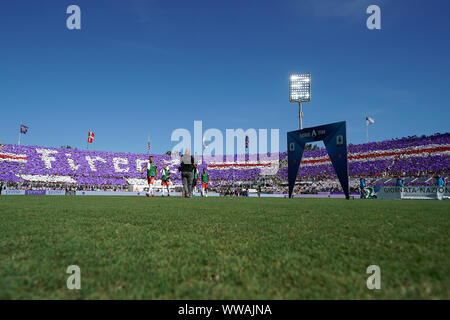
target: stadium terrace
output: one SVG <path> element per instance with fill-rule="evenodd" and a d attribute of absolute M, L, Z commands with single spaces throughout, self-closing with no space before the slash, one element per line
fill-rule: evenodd
<path fill-rule="evenodd" d="M 130 185 L 145 181 L 139 170 L 148 162 L 148 154 L 91 151 L 33 146 L 4 145 L 0 152 L 0 180 L 9 183 L 37 184 L 44 187 L 48 183 L 72 186 L 115 186 L 125 188 Z M 348 146 L 349 158 L 349 171 L 350 177 L 356 178 L 360 175 L 380 180 L 380 184 L 388 185 L 395 182 L 389 179 L 398 175 L 409 177 L 410 184 L 422 185 L 431 184 L 429 175 L 439 172 L 448 173 L 450 166 L 450 133 L 419 137 L 415 136 L 378 142 Z M 212 162 L 204 161 L 199 157 L 199 171 L 208 168 L 212 186 L 219 185 L 252 182 L 263 179 L 270 182 L 278 191 L 283 192 L 287 177 L 287 153 L 279 153 L 279 161 L 258 161 L 246 155 L 244 161 L 237 161 L 241 157 L 234 156 L 235 161 L 226 161 L 225 155 L 222 162 Z M 298 176 L 302 181 L 327 180 L 333 181 L 336 177 L 325 148 L 305 151 Z M 179 160 L 168 155 L 152 154 L 159 169 L 165 162 L 172 173 L 173 183 L 180 183 Z"/>

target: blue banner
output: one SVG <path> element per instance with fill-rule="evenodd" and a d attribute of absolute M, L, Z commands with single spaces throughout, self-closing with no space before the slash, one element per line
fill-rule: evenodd
<path fill-rule="evenodd" d="M 291 198 L 306 143 L 317 141 L 323 141 L 346 198 L 349 199 L 348 159 L 347 151 L 346 128 L 346 121 L 335 123 L 288 132 L 287 136 L 288 158 L 289 197 Z"/>

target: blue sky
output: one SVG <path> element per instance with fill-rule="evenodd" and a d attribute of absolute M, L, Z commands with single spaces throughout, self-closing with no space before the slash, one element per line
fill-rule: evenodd
<path fill-rule="evenodd" d="M 298 129 L 298 106 L 288 102 L 288 79 L 291 72 L 312 72 L 312 101 L 304 105 L 304 127 L 346 120 L 349 143 L 365 142 L 365 116 L 371 116 L 376 122 L 370 129 L 371 141 L 449 131 L 450 39 L 450 2 L 445 0 L 350 0 L 242 1 L 232 0 L 150 1 L 139 0 L 103 1 L 29 1 L 1 1 L 0 9 L 0 140 L 4 143 L 16 143 L 20 122 L 30 127 L 29 134 L 22 137 L 22 144 L 55 147 L 65 145 L 85 149 L 88 129 L 95 132 L 95 142 L 89 149 L 130 152 L 146 152 L 147 135 L 151 136 L 152 152 L 161 153 L 171 149 L 177 143 L 169 141 L 172 131 L 177 128 L 193 129 L 193 120 L 203 120 L 203 129 L 254 128 L 280 128 L 280 149 L 286 150 L 286 132 Z M 367 30 L 365 9 L 371 4 L 379 4 L 382 16 L 382 30 Z M 81 30 L 67 30 L 66 25 L 66 7 L 76 3 L 81 9 Z"/>

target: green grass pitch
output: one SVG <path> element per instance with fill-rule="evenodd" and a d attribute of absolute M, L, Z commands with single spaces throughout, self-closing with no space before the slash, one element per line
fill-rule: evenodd
<path fill-rule="evenodd" d="M 68 196 L 0 196 L 0 299 L 450 299 L 450 293 L 450 201 L 415 201 L 253 198 L 171 198 Z M 66 286 L 68 265 L 78 265 L 81 269 L 81 290 L 69 290 Z M 381 290 L 369 290 L 366 285 L 368 265 L 378 265 L 381 269 Z"/>

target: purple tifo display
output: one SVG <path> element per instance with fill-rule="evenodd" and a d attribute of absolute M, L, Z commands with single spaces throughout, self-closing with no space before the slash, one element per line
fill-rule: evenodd
<path fill-rule="evenodd" d="M 125 186 L 132 183 L 132 179 L 145 179 L 145 174 L 139 172 L 148 160 L 148 154 L 91 151 L 33 146 L 4 145 L 0 152 L 0 180 L 7 181 L 34 181 L 51 182 L 76 185 L 110 185 Z M 418 174 L 448 171 L 450 167 L 450 133 L 419 137 L 415 136 L 372 143 L 348 146 L 349 158 L 349 176 L 354 177 L 361 175 L 367 176 L 390 175 L 414 175 Z M 302 180 L 336 178 L 335 174 L 325 149 L 321 148 L 314 150 L 305 150 L 298 176 Z M 235 161 L 218 161 L 231 166 L 218 169 L 209 166 L 208 171 L 212 184 L 241 182 L 257 180 L 264 175 L 261 167 L 238 167 L 232 165 L 238 163 L 235 155 Z M 180 184 L 180 175 L 178 171 L 179 160 L 170 156 L 154 154 L 155 163 L 161 170 L 163 163 L 167 164 L 172 173 L 172 181 Z M 273 173 L 269 175 L 265 172 L 264 177 L 269 178 L 276 182 L 287 182 L 286 152 L 279 154 L 279 165 Z M 198 166 L 200 172 L 207 166 L 206 162 Z M 244 162 L 249 160 L 249 156 L 245 155 Z"/>

